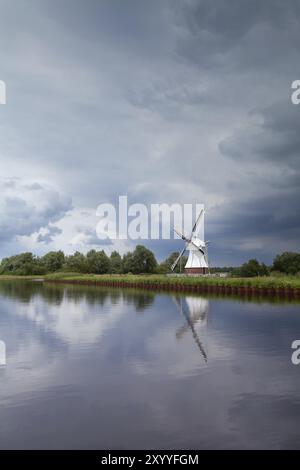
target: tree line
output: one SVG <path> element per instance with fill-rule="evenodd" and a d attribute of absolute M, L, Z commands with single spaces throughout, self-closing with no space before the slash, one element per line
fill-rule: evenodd
<path fill-rule="evenodd" d="M 211 271 L 228 272 L 233 276 L 238 277 L 246 277 L 267 276 L 271 275 L 275 276 L 284 274 L 293 276 L 297 275 L 300 276 L 300 253 L 290 252 L 285 252 L 276 256 L 271 266 L 261 263 L 256 259 L 251 259 L 243 264 L 239 267 L 219 268 L 215 268 Z"/>
<path fill-rule="evenodd" d="M 8 274 L 21 275 L 42 275 L 55 272 L 69 272 L 99 274 L 126 274 L 130 273 L 135 274 L 162 274 L 170 272 L 172 264 L 178 256 L 178 252 L 174 252 L 162 262 L 158 263 L 153 252 L 142 245 L 137 245 L 134 251 L 128 252 L 122 256 L 117 251 L 113 251 L 109 257 L 104 250 L 90 250 L 87 254 L 83 254 L 77 251 L 71 255 L 65 255 L 62 250 L 56 251 L 51 251 L 43 256 L 39 257 L 30 252 L 27 252 L 4 258 L 2 260 L 0 264 L 0 275 Z M 239 267 L 221 268 L 211 268 L 212 273 L 219 271 L 221 272 L 228 271 L 231 275 L 241 277 L 267 276 L 273 274 L 300 275 L 300 253 L 285 252 L 275 257 L 272 266 L 267 266 L 255 259 L 250 260 Z M 182 270 L 186 262 L 186 257 L 183 257 L 181 262 Z M 180 262 L 176 267 L 175 272 L 180 272 Z"/>
<path fill-rule="evenodd" d="M 92 249 L 85 255 L 77 251 L 71 255 L 65 255 L 63 251 L 51 251 L 43 256 L 39 257 L 30 252 L 23 253 L 8 257 L 2 259 L 0 266 L 0 274 L 29 275 L 42 275 L 55 272 L 69 272 L 99 274 L 125 274 L 130 273 L 135 274 L 139 274 L 143 273 L 148 274 L 169 272 L 172 264 L 178 255 L 177 252 L 172 253 L 163 263 L 158 263 L 153 252 L 142 245 L 138 245 L 133 252 L 128 252 L 122 256 L 116 251 L 113 251 L 109 257 L 104 250 L 97 251 Z M 179 272 L 179 267 L 178 265 L 175 272 Z"/>

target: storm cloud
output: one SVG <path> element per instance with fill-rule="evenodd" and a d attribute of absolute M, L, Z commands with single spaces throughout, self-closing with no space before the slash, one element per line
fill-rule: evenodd
<path fill-rule="evenodd" d="M 106 202 L 116 203 L 119 195 L 128 194 L 129 202 L 152 203 L 198 202 L 206 205 L 206 238 L 211 241 L 210 255 L 213 264 L 237 264 L 253 256 L 269 263 L 278 251 L 297 250 L 300 232 L 299 201 L 300 108 L 291 103 L 291 83 L 300 77 L 300 2 L 276 0 L 183 0 L 142 2 L 137 0 L 88 0 L 29 0 L 22 5 L 15 1 L 0 0 L 0 78 L 7 84 L 7 104 L 0 107 L 0 156 L 2 176 L 7 179 L 18 178 L 24 185 L 27 180 L 55 190 L 57 206 L 53 213 L 35 214 L 26 198 L 39 201 L 37 188 L 26 186 L 25 198 L 18 192 L 1 198 L 1 255 L 27 247 L 38 252 L 60 247 L 68 251 L 80 246 L 87 250 L 96 245 L 94 213 L 98 204 Z M 182 247 L 180 241 L 147 242 L 161 258 Z M 105 250 L 120 249 L 124 251 L 134 246 L 129 242 L 120 246 L 106 244 Z M 49 197 L 49 208 L 53 203 L 53 192 L 47 190 L 41 199 Z M 8 223 L 13 213 L 17 223 Z"/>

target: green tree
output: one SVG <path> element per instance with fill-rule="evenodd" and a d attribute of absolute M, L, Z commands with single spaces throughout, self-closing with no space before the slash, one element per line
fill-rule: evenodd
<path fill-rule="evenodd" d="M 41 262 L 45 267 L 46 272 L 54 272 L 60 270 L 63 266 L 65 260 L 65 256 L 63 252 L 61 250 L 59 251 L 51 251 L 49 252 L 41 258 Z"/>
<path fill-rule="evenodd" d="M 120 255 L 117 251 L 113 251 L 111 254 L 110 259 L 110 273 L 114 274 L 118 274 L 122 273 L 123 269 L 123 266 L 122 259 Z"/>
<path fill-rule="evenodd" d="M 236 269 L 234 272 L 235 275 L 243 277 L 248 277 L 265 276 L 269 274 L 269 271 L 267 267 L 264 263 L 260 264 L 257 259 L 250 259 L 248 262 L 244 263 L 241 267 Z"/>
<path fill-rule="evenodd" d="M 276 271 L 282 272 L 286 274 L 293 275 L 294 275 L 300 272 L 300 253 L 289 252 L 285 252 L 277 256 L 274 260 L 272 269 Z"/>
<path fill-rule="evenodd" d="M 68 256 L 65 258 L 65 262 L 63 267 L 64 269 L 65 270 L 73 272 L 84 273 L 88 272 L 87 262 L 85 256 L 79 252 L 77 251 L 72 255 Z"/>
<path fill-rule="evenodd" d="M 127 252 L 123 257 L 122 261 L 123 269 L 123 273 L 126 273 L 133 272 L 134 266 L 133 257 L 133 253 L 131 252 Z"/>
<path fill-rule="evenodd" d="M 104 274 L 109 272 L 110 265 L 110 261 L 108 257 L 103 250 L 99 251 L 94 250 L 90 250 L 87 254 L 87 266 L 88 272 L 98 274 Z"/>
<path fill-rule="evenodd" d="M 157 266 L 157 263 L 154 255 L 152 251 L 141 245 L 137 245 L 132 255 L 129 259 L 130 271 L 135 274 L 144 273 L 154 273 Z"/>
<path fill-rule="evenodd" d="M 2 274 L 28 275 L 36 274 L 40 274 L 44 273 L 40 261 L 41 260 L 29 252 L 25 252 L 20 254 L 5 258 L 1 261 L 0 272 Z"/>

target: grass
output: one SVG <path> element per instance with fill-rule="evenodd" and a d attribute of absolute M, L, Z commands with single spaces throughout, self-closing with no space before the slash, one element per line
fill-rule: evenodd
<path fill-rule="evenodd" d="M 46 280 L 90 282 L 108 282 L 112 283 L 133 284 L 142 286 L 150 284 L 157 288 L 161 285 L 188 285 L 241 287 L 264 288 L 271 288 L 275 289 L 286 288 L 300 289 L 300 277 L 291 277 L 285 276 L 267 277 L 241 278 L 227 277 L 229 278 L 209 277 L 170 277 L 163 275 L 97 275 L 89 274 L 67 273 L 55 273 L 44 276 Z"/>
<path fill-rule="evenodd" d="M 43 276 L 24 276 L 0 275 L 0 280 L 30 280 L 43 278 L 47 281 L 71 281 L 87 283 L 103 283 L 107 282 L 112 283 L 122 283 L 122 285 L 132 284 L 143 287 L 149 285 L 156 287 L 171 285 L 182 286 L 188 285 L 225 287 L 247 287 L 267 289 L 280 289 L 285 288 L 300 289 L 300 277 L 279 276 L 273 277 L 236 278 L 234 277 L 221 278 L 217 277 L 186 277 L 159 275 L 116 275 L 118 274 L 107 275 L 109 274 L 101 275 L 57 272 Z"/>
<path fill-rule="evenodd" d="M 39 279 L 43 279 L 44 277 L 45 276 L 37 275 L 8 275 L 4 274 L 6 275 L 0 275 L 0 281 L 7 280 L 28 280 Z"/>

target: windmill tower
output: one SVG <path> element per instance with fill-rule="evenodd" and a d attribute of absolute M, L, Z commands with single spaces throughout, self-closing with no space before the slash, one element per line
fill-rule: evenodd
<path fill-rule="evenodd" d="M 207 247 L 208 242 L 204 241 L 204 218 L 205 212 L 203 207 L 200 212 L 193 227 L 192 231 L 189 237 L 187 237 L 179 232 L 178 230 L 174 229 L 175 233 L 181 238 L 185 241 L 185 245 L 183 249 L 171 267 L 171 271 L 175 271 L 174 270 L 177 264 L 183 255 L 185 251 L 189 252 L 188 260 L 185 266 L 185 274 L 209 274 L 208 252 Z"/>

